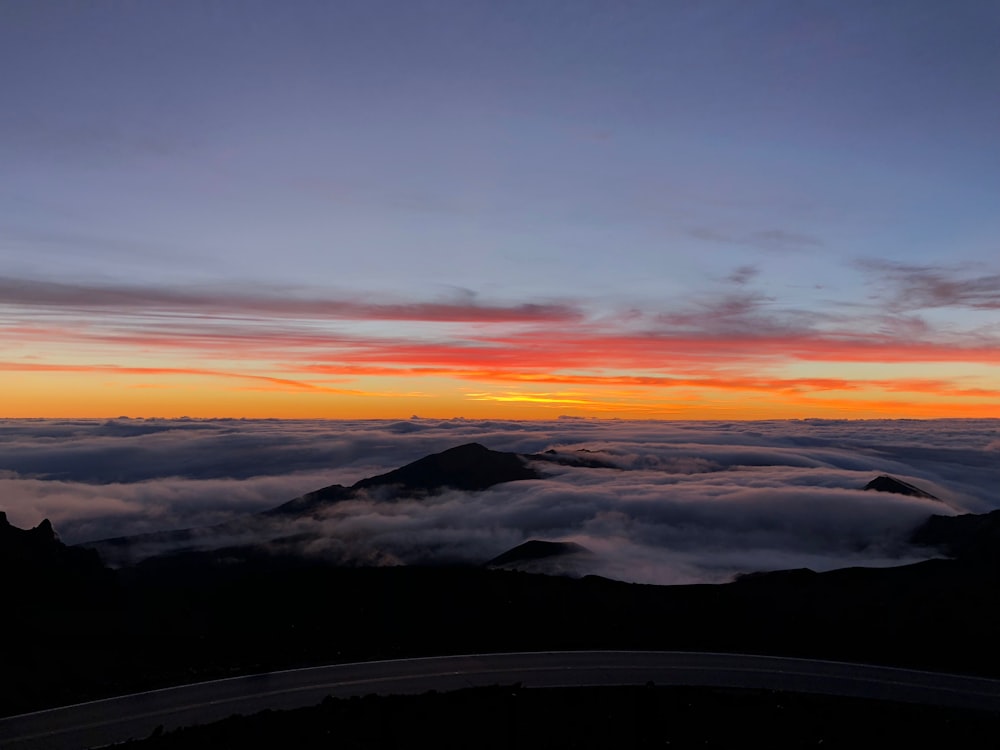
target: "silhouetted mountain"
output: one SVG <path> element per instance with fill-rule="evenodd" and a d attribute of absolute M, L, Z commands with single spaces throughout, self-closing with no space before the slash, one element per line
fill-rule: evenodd
<path fill-rule="evenodd" d="M 552 448 L 541 453 L 530 454 L 525 457 L 532 460 L 549 462 L 562 465 L 586 468 L 609 468 L 622 470 L 619 466 L 592 456 L 593 452 L 586 449 L 579 449 L 571 453 L 558 452 Z"/>
<path fill-rule="evenodd" d="M 112 573 L 103 565 L 96 551 L 67 546 L 59 541 L 49 520 L 45 519 L 33 529 L 20 529 L 9 523 L 5 512 L 0 511 L 0 579 L 3 583 L 3 596 L 9 603 L 11 599 L 17 602 L 43 601 L 52 597 L 78 598 L 106 593 L 112 581 Z"/>
<path fill-rule="evenodd" d="M 257 556 L 259 551 L 252 548 L 265 542 L 273 548 L 280 548 L 280 555 L 291 554 L 322 533 L 319 529 L 311 537 L 308 528 L 299 527 L 294 530 L 295 537 L 276 538 L 277 518 L 294 519 L 321 516 L 324 507 L 365 494 L 370 499 L 373 490 L 382 490 L 377 496 L 379 500 L 389 502 L 402 498 L 414 498 L 451 488 L 466 491 L 481 491 L 502 483 L 542 477 L 519 454 L 491 450 L 477 443 L 469 443 L 427 456 L 390 472 L 360 480 L 350 487 L 334 484 L 306 494 L 263 512 L 209 527 L 182 529 L 113 538 L 88 542 L 85 546 L 95 549 L 113 566 L 122 567 L 156 555 L 224 548 L 240 559 Z M 378 559 L 376 550 L 373 559 L 344 560 L 346 565 Z"/>
<path fill-rule="evenodd" d="M 52 555 L 58 548 L 57 539 L 53 528 L 49 519 L 43 519 L 36 528 L 28 529 L 21 529 L 10 524 L 4 511 L 0 511 L 0 554 L 5 558 L 10 555 L 36 556 L 40 558 Z"/>
<path fill-rule="evenodd" d="M 486 567 L 505 567 L 528 561 L 534 561 L 590 552 L 586 547 L 573 542 L 558 542 L 539 540 L 529 540 L 495 557 L 486 563 Z"/>
<path fill-rule="evenodd" d="M 303 515 L 307 515 L 326 505 L 349 499 L 354 495 L 354 489 L 338 484 L 334 484 L 306 494 L 282 504 L 274 508 L 261 512 L 260 516 Z"/>
<path fill-rule="evenodd" d="M 95 550 L 108 565 L 117 568 L 135 564 L 145 559 L 163 554 L 175 554 L 242 544 L 255 545 L 274 541 L 268 533 L 268 524 L 261 514 L 238 517 L 231 521 L 211 526 L 169 530 L 109 538 L 82 543 L 77 547 Z"/>
<path fill-rule="evenodd" d="M 124 567 L 158 555 L 217 550 L 239 560 L 256 558 L 265 544 L 272 554 L 286 557 L 310 549 L 310 554 L 325 556 L 327 561 L 348 565 L 373 564 L 386 559 L 383 551 L 351 545 L 339 547 L 323 543 L 324 527 L 307 523 L 312 519 L 323 519 L 330 505 L 358 498 L 379 502 L 419 498 L 451 488 L 468 492 L 482 491 L 502 483 L 543 477 L 532 462 L 545 462 L 580 468 L 618 468 L 584 449 L 568 452 L 552 450 L 526 455 L 491 450 L 478 443 L 469 443 L 427 456 L 389 472 L 363 479 L 350 486 L 333 484 L 293 499 L 262 513 L 243 516 L 216 526 L 173 530 L 88 542 L 86 546 L 97 549 L 103 558 L 113 567 Z M 511 566 L 531 572 L 579 574 L 585 572 L 579 565 L 550 564 L 558 555 L 545 555 L 535 558 L 535 563 L 527 559 L 518 560 Z M 868 483 L 864 489 L 938 499 L 920 488 L 883 474 Z M 410 554 L 406 561 L 411 564 L 447 564 L 457 561 L 428 548 L 425 555 Z"/>
<path fill-rule="evenodd" d="M 893 493 L 935 500 L 940 501 L 940 499 L 930 493 L 911 484 L 887 475 L 880 475 L 865 485 L 864 490 Z"/>
<path fill-rule="evenodd" d="M 399 496 L 412 497 L 416 494 L 434 493 L 449 488 L 467 491 L 480 491 L 505 482 L 541 478 L 540 474 L 526 464 L 524 458 L 516 453 L 493 451 L 477 443 L 469 443 L 427 456 L 390 472 L 360 480 L 350 487 L 332 485 L 299 497 L 268 511 L 264 515 L 308 514 L 325 505 L 354 497 L 359 490 L 369 490 L 382 487 L 396 489 Z M 388 495 L 385 499 L 394 500 L 396 495 Z"/>
<path fill-rule="evenodd" d="M 540 474 L 525 464 L 524 459 L 518 454 L 491 450 L 477 443 L 470 443 L 427 456 L 393 471 L 357 482 L 351 489 L 364 489 L 383 486 L 398 486 L 404 490 L 431 492 L 449 488 L 471 491 L 483 490 L 498 484 L 512 481 L 541 478 Z"/>
<path fill-rule="evenodd" d="M 529 540 L 491 559 L 484 567 L 491 569 L 499 569 L 552 576 L 568 576 L 579 577 L 588 571 L 586 562 L 594 555 L 591 551 L 581 545 L 571 542 L 558 542 L 539 540 Z"/>
<path fill-rule="evenodd" d="M 947 516 L 933 515 L 915 531 L 909 543 L 919 546 L 934 547 L 951 556 L 967 562 L 995 562 L 1000 560 L 1000 509 L 986 514 L 966 514 L 955 516 Z"/>

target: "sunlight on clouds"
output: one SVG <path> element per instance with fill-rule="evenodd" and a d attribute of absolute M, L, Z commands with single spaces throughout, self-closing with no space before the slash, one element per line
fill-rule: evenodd
<path fill-rule="evenodd" d="M 70 416 L 153 415 L 310 417 L 404 417 L 416 410 L 435 416 L 503 416 L 511 410 L 519 418 L 546 418 L 555 407 L 576 415 L 747 419 L 822 416 L 990 416 L 1000 414 L 1000 342 L 989 336 L 926 332 L 922 339 L 867 331 L 864 318 L 836 329 L 758 318 L 759 311 L 723 297 L 701 310 L 610 316 L 579 303 L 367 302 L 350 299 L 296 299 L 228 293 L 220 296 L 161 288 L 40 285 L 35 304 L 45 324 L 33 323 L 18 304 L 7 308 L 26 318 L 0 330 L 10 355 L 0 363 L 0 380 L 10 396 L 6 416 Z M 141 306 L 147 297 L 162 310 L 150 312 Z M 25 290 L 11 282 L 10 292 L 25 297 Z"/>
<path fill-rule="evenodd" d="M 560 404 L 587 405 L 595 403 L 595 401 L 572 397 L 568 394 L 548 393 L 516 393 L 512 392 L 498 393 L 470 393 L 466 396 L 472 400 L 506 402 L 521 402 L 559 405 Z"/>
<path fill-rule="evenodd" d="M 466 415 L 481 417 L 502 416 L 514 408 L 519 418 L 543 417 L 556 407 L 581 415 L 750 419 L 819 416 L 1000 416 L 998 392 L 990 389 L 956 388 L 948 381 L 926 380 L 844 383 L 842 388 L 812 381 L 717 381 L 677 380 L 677 386 L 649 385 L 626 388 L 599 385 L 601 381 L 566 391 L 510 389 L 473 389 L 460 373 L 452 378 L 442 375 L 372 375 L 330 380 L 304 373 L 297 378 L 186 369 L 20 365 L 0 370 L 0 385 L 8 395 L 5 416 L 79 416 L 104 417 L 117 415 L 295 417 L 404 417 L 415 411 L 439 417 Z M 494 382 L 504 382 L 503 375 L 489 378 Z"/>

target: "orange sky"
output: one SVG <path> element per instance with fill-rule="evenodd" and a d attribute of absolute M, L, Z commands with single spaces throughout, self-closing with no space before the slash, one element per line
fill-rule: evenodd
<path fill-rule="evenodd" d="M 488 417 L 549 418 L 560 414 L 614 418 L 745 419 L 824 417 L 1000 417 L 1000 388 L 992 364 L 1000 359 L 1000 350 L 993 347 L 796 335 L 706 337 L 622 334 L 592 330 L 547 334 L 540 330 L 485 330 L 438 341 L 399 340 L 385 335 L 350 340 L 296 331 L 260 331 L 253 324 L 225 335 L 196 336 L 189 320 L 172 330 L 121 331 L 119 326 L 91 318 L 85 325 L 3 330 L 4 337 L 20 354 L 0 362 L 0 387 L 5 395 L 2 417 L 75 416 L 79 417 L 148 416 L 319 418 Z M 131 321 L 139 329 L 148 323 Z"/>
<path fill-rule="evenodd" d="M 119 287 L 40 283 L 13 288 L 0 329 L 0 417 L 110 416 L 332 418 L 474 417 L 545 418 L 562 415 L 634 418 L 735 419 L 834 417 L 1000 417 L 1000 338 L 987 327 L 913 325 L 913 319 L 876 310 L 825 316 L 737 303 L 725 296 L 696 310 L 618 309 L 584 300 L 541 303 L 372 299 L 300 296 L 290 301 L 263 287 L 252 293 L 185 292 L 158 286 Z"/>

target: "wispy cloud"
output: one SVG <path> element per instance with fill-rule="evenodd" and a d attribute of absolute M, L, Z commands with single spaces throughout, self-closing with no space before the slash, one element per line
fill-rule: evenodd
<path fill-rule="evenodd" d="M 751 288 L 755 267 L 736 268 L 724 293 L 712 297 L 697 293 L 673 300 L 616 305 L 606 300 L 483 300 L 471 292 L 458 290 L 442 301 L 323 295 L 316 290 L 144 287 L 0 279 L 0 339 L 8 345 L 0 372 L 144 377 L 150 386 L 160 378 L 212 378 L 231 387 L 358 397 L 401 397 L 399 383 L 382 389 L 378 379 L 444 378 L 466 384 L 464 399 L 539 405 L 558 403 L 605 414 L 619 395 L 633 413 L 677 414 L 673 407 L 650 396 L 674 390 L 763 394 L 808 408 L 804 394 L 823 394 L 830 409 L 838 392 L 846 409 L 863 402 L 887 408 L 896 394 L 921 394 L 960 415 L 996 394 L 1000 383 L 980 373 L 1000 362 L 1000 335 L 980 327 L 939 326 L 912 312 L 879 307 L 829 311 L 803 309 Z M 952 376 L 917 377 L 898 368 L 909 363 L 949 363 L 978 366 L 978 377 L 958 368 Z M 839 370 L 848 363 L 895 367 L 897 372 L 876 375 Z M 976 297 L 963 285 L 949 297 L 984 302 L 988 285 L 980 285 Z M 575 395 L 546 396 L 557 386 L 573 386 Z M 479 397 L 486 381 L 509 386 Z M 925 273 L 889 266 L 908 280 Z M 831 363 L 831 373 L 817 373 L 812 363 Z"/>
<path fill-rule="evenodd" d="M 897 311 L 907 311 L 948 307 L 961 307 L 979 310 L 1000 310 L 1000 273 L 975 274 L 975 269 L 940 265 L 915 265 L 875 259 L 866 259 L 858 262 L 861 268 L 873 274 L 882 285 L 887 295 L 890 308 Z"/>
<path fill-rule="evenodd" d="M 821 239 L 805 233 L 776 228 L 770 228 L 740 233 L 729 232 L 709 227 L 696 227 L 689 232 L 693 238 L 715 243 L 743 246 L 771 252 L 792 252 L 822 248 L 825 244 Z"/>
<path fill-rule="evenodd" d="M 479 303 L 467 294 L 454 301 L 393 302 L 332 295 L 317 296 L 297 289 L 256 287 L 254 295 L 224 287 L 188 289 L 148 286 L 77 284 L 0 277 L 0 304 L 35 309 L 150 315 L 160 312 L 187 314 L 237 315 L 251 317 L 289 317 L 306 316 L 322 319 L 451 322 L 530 322 L 569 323 L 581 319 L 580 311 L 569 305 L 551 302 L 511 304 Z"/>
<path fill-rule="evenodd" d="M 735 269 L 727 278 L 729 282 L 739 285 L 745 285 L 759 274 L 759 268 L 752 265 L 744 265 Z"/>

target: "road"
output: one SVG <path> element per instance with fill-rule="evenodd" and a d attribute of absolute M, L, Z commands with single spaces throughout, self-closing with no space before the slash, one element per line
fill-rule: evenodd
<path fill-rule="evenodd" d="M 235 713 L 249 714 L 265 709 L 285 709 L 318 704 L 325 696 L 344 697 L 372 694 L 398 694 L 453 690 L 465 687 L 520 683 L 527 687 L 559 687 L 657 684 L 783 690 L 1000 711 L 1000 680 L 995 680 L 847 663 L 751 655 L 686 652 L 592 651 L 466 655 L 343 664 L 268 673 L 193 684 L 52 709 L 0 719 L 0 746 L 6 750 L 48 749 L 79 750 L 147 736 L 159 725 L 166 729 L 217 720 Z"/>

